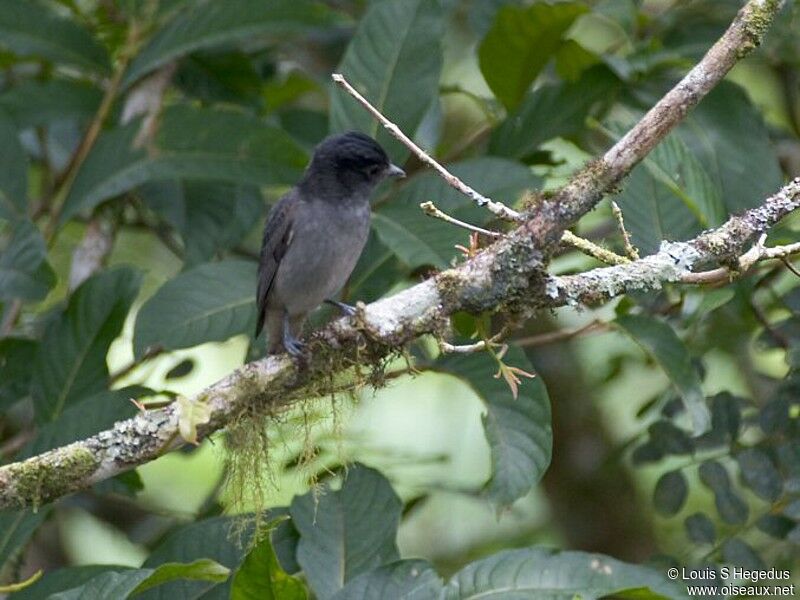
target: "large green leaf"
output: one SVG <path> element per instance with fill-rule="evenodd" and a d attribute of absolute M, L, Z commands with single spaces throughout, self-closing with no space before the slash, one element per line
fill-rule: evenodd
<path fill-rule="evenodd" d="M 300 580 L 287 574 L 279 563 L 269 535 L 265 535 L 263 539 L 251 550 L 233 577 L 230 600 L 303 600 L 307 598 L 306 588 Z"/>
<path fill-rule="evenodd" d="M 653 593 L 648 598 L 677 599 L 687 598 L 685 590 L 667 580 L 662 573 L 644 566 L 628 564 L 603 555 L 580 552 L 558 552 L 537 548 L 503 551 L 470 564 L 454 575 L 445 588 L 442 600 L 498 599 L 509 600 L 523 600 L 532 598 L 552 600 L 594 600 L 630 589 L 647 588 Z"/>
<path fill-rule="evenodd" d="M 411 135 L 416 131 L 426 112 L 438 97 L 438 87 L 442 63 L 443 14 L 438 0 L 386 0 L 371 4 L 348 47 L 338 69 L 358 91 L 364 95 L 373 105 L 403 130 Z M 330 116 L 331 130 L 338 131 L 357 129 L 373 135 L 397 162 L 407 155 L 408 151 L 379 126 L 363 107 L 341 89 L 336 87 L 332 90 Z"/>
<path fill-rule="evenodd" d="M 55 594 L 81 586 L 95 577 L 110 572 L 124 572 L 130 570 L 129 567 L 110 565 L 86 565 L 75 567 L 66 567 L 49 571 L 39 580 L 29 587 L 14 594 L 14 600 L 36 600 L 49 599 Z"/>
<path fill-rule="evenodd" d="M 71 119 L 87 120 L 95 113 L 101 101 L 102 91 L 90 82 L 61 79 L 52 79 L 47 81 L 27 80 L 13 86 L 7 91 L 0 95 L 0 109 L 5 110 L 20 129 Z"/>
<path fill-rule="evenodd" d="M 373 214 L 373 226 L 381 242 L 390 249 L 407 265 L 412 268 L 427 265 L 444 268 L 458 255 L 456 244 L 468 246 L 468 233 L 442 221 L 425 215 L 418 205 L 426 201 L 433 201 L 440 209 L 454 217 L 476 225 L 483 225 L 491 219 L 491 214 L 480 207 L 445 183 L 437 174 L 427 172 L 414 178 L 387 202 L 381 205 Z M 527 167 L 516 162 L 492 157 L 484 157 L 464 161 L 447 167 L 456 175 L 488 197 L 509 204 L 514 204 L 523 190 L 536 186 L 540 182 Z"/>
<path fill-rule="evenodd" d="M 699 435 L 710 428 L 711 420 L 710 412 L 706 404 L 699 375 L 693 364 L 688 349 L 669 324 L 658 319 L 642 315 L 629 314 L 619 316 L 616 321 L 626 333 L 657 361 L 682 397 L 685 408 L 691 419 L 695 434 Z"/>
<path fill-rule="evenodd" d="M 704 228 L 721 224 L 727 216 L 721 190 L 713 181 L 702 164 L 675 132 L 660 143 L 642 163 L 634 169 L 633 173 L 616 199 L 622 209 L 626 226 L 632 235 L 633 243 L 646 254 L 657 251 L 662 240 L 682 240 L 694 236 Z"/>
<path fill-rule="evenodd" d="M 327 600 L 354 577 L 371 569 L 398 559 L 399 555 L 395 541 L 402 505 L 388 481 L 378 472 L 361 464 L 349 468 L 341 489 L 337 491 L 327 490 L 322 494 L 310 492 L 293 500 L 290 510 L 293 523 L 301 535 L 296 555 L 309 583 L 320 600 Z"/>
<path fill-rule="evenodd" d="M 450 373 L 466 381 L 482 399 L 487 409 L 483 421 L 492 456 L 492 475 L 486 486 L 485 492 L 490 501 L 499 508 L 505 508 L 529 492 L 544 474 L 550 463 L 552 451 L 552 430 L 550 405 L 546 388 L 540 378 L 527 379 L 520 385 L 518 397 L 514 398 L 511 391 L 504 381 L 494 376 L 498 365 L 488 353 L 447 355 L 433 364 L 435 369 Z M 517 348 L 511 347 L 503 359 L 506 364 L 531 372 L 532 368 L 525 354 Z"/>
<path fill-rule="evenodd" d="M 306 31 L 310 28 L 330 26 L 338 22 L 337 15 L 320 2 L 304 0 L 226 0 L 222 2 L 196 2 L 187 10 L 179 12 L 167 25 L 157 32 L 136 58 L 126 74 L 124 84 L 128 85 L 143 75 L 177 58 L 198 50 L 281 34 Z"/>
<path fill-rule="evenodd" d="M 333 596 L 331 600 L 383 600 L 387 599 L 400 600 L 428 600 L 439 598 L 443 588 L 443 582 L 431 565 L 425 560 L 402 560 L 373 569 L 354 578 L 343 588 Z"/>
<path fill-rule="evenodd" d="M 481 43 L 478 52 L 481 71 L 487 83 L 499 100 L 510 110 L 518 105 L 534 80 L 564 42 L 563 37 L 576 18 L 588 10 L 585 5 L 575 2 L 561 2 L 554 4 L 538 2 L 528 7 L 510 5 L 502 7 L 497 13 L 493 24 Z"/>
<path fill-rule="evenodd" d="M 106 388 L 108 376 L 106 357 L 109 346 L 119 333 L 132 303 L 138 292 L 141 276 L 128 266 L 102 272 L 86 280 L 71 296 L 67 309 L 49 324 L 34 360 L 32 390 L 37 419 L 40 423 L 55 420 L 67 406 Z"/>
<path fill-rule="evenodd" d="M 102 201 L 149 181 L 188 178 L 257 184 L 292 183 L 298 179 L 306 162 L 306 154 L 285 132 L 254 117 L 230 110 L 173 106 L 165 111 L 154 140 L 141 149 L 133 146 L 140 125 L 136 122 L 107 132 L 98 141 L 82 166 L 65 202 L 62 217 L 62 223 L 81 210 L 90 210 Z"/>
<path fill-rule="evenodd" d="M 185 265 L 189 267 L 209 260 L 219 251 L 237 245 L 259 220 L 264 210 L 264 203 L 257 187 L 215 183 L 187 182 L 184 186 L 184 198 L 186 211 L 185 224 L 182 229 L 185 248 Z"/>
<path fill-rule="evenodd" d="M 166 350 L 190 347 L 211 341 L 224 341 L 237 334 L 251 334 L 256 322 L 255 292 L 257 267 L 254 262 L 232 260 L 204 264 L 184 272 L 164 284 L 142 307 L 137 316 L 134 332 L 134 354 L 140 357 L 149 347 L 161 347 Z"/>
<path fill-rule="evenodd" d="M 234 535 L 235 519 L 247 517 L 216 517 L 192 523 L 179 529 L 167 537 L 150 555 L 141 567 L 146 568 L 154 568 L 167 563 L 189 563 L 203 559 L 210 559 L 232 570 L 238 567 L 244 557 L 249 543 L 250 533 L 246 530 L 240 538 Z M 179 598 L 228 599 L 230 595 L 231 579 L 224 583 L 215 583 L 211 581 L 199 581 L 179 580 L 170 582 L 137 595 L 137 600 L 172 600 Z"/>
<path fill-rule="evenodd" d="M 82 585 L 51 595 L 51 600 L 95 600 L 122 599 L 132 597 L 152 588 L 177 580 L 190 580 L 217 583 L 227 580 L 229 569 L 210 559 L 200 559 L 190 563 L 165 563 L 154 569 L 128 569 L 120 570 L 117 566 L 95 576 Z"/>
<path fill-rule="evenodd" d="M 24 219 L 15 225 L 12 237 L 0 256 L 0 300 L 20 299 L 30 301 L 43 299 L 55 283 L 55 275 L 46 260 L 47 252 L 44 241 L 36 226 Z"/>
<path fill-rule="evenodd" d="M 558 136 L 563 137 L 575 135 L 585 129 L 585 120 L 594 106 L 608 101 L 618 86 L 618 81 L 606 67 L 597 67 L 585 73 L 581 79 L 574 83 L 562 83 L 542 85 L 531 92 L 527 92 L 518 107 L 510 113 L 492 135 L 489 146 L 489 152 L 496 155 L 522 159 L 534 152 L 544 142 Z"/>
<path fill-rule="evenodd" d="M 697 108 L 692 111 L 679 129 L 679 134 L 703 166 L 721 193 L 727 213 L 734 214 L 762 204 L 764 198 L 774 193 L 783 184 L 783 175 L 769 134 L 759 111 L 752 104 L 745 93 L 738 85 L 728 82 L 723 82 L 704 98 Z"/>
<path fill-rule="evenodd" d="M 18 138 L 18 133 L 13 121 L 4 111 L 0 110 L 0 163 L 0 218 L 11 220 L 16 220 L 24 216 L 27 210 L 27 181 L 28 163 L 27 158 Z"/>
<path fill-rule="evenodd" d="M 98 43 L 90 33 L 72 21 L 57 14 L 46 4 L 38 0 L 0 0 L 0 44 L 16 53 L 27 56 L 40 56 L 58 63 L 100 72 L 108 72 L 110 65 L 108 56 L 102 45 Z"/>

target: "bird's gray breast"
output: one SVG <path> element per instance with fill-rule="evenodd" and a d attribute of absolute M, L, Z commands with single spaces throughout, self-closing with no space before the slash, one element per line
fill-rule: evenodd
<path fill-rule="evenodd" d="M 333 204 L 322 202 L 303 203 L 294 215 L 291 236 L 286 254 L 281 262 L 276 275 L 275 300 L 291 314 L 309 313 L 327 298 L 333 298 L 347 281 L 365 245 L 369 230 L 370 216 L 369 203 L 365 201 L 351 204 Z"/>

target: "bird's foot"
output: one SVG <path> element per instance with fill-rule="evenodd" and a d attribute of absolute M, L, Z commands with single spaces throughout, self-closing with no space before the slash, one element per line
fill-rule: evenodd
<path fill-rule="evenodd" d="M 302 356 L 305 348 L 305 343 L 304 343 L 292 334 L 289 326 L 289 322 L 288 318 L 285 318 L 282 339 L 285 350 L 292 356 L 296 358 Z"/>
<path fill-rule="evenodd" d="M 330 299 L 326 299 L 325 302 L 336 307 L 345 315 L 351 317 L 355 315 L 357 311 L 356 307 L 345 303 Z"/>

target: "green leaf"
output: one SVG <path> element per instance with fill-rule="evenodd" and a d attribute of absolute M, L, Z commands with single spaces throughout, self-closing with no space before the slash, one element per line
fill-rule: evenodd
<path fill-rule="evenodd" d="M 672 516 L 678 513 L 684 505 L 688 495 L 688 487 L 686 479 L 681 471 L 675 470 L 663 474 L 659 479 L 655 487 L 653 499 L 654 505 L 657 511 L 663 515 L 668 516 Z"/>
<path fill-rule="evenodd" d="M 175 84 L 185 95 L 196 98 L 205 104 L 223 103 L 237 104 L 247 108 L 259 110 L 263 106 L 262 91 L 262 80 L 251 57 L 242 51 L 220 53 L 216 52 L 198 53 L 186 58 L 174 77 Z"/>
<path fill-rule="evenodd" d="M 775 502 L 781 494 L 783 489 L 781 474 L 765 452 L 757 448 L 750 448 L 736 454 L 736 458 L 744 483 L 760 497 L 770 502 Z"/>
<path fill-rule="evenodd" d="M 12 236 L 8 244 L 0 256 L 0 300 L 9 300 L 17 298 L 27 301 L 35 301 L 44 299 L 55 282 L 55 275 L 46 260 L 47 250 L 43 239 L 37 227 L 26 219 L 15 224 Z"/>
<path fill-rule="evenodd" d="M 123 572 L 131 570 L 127 567 L 110 565 L 89 565 L 76 567 L 66 567 L 49 571 L 38 581 L 28 588 L 14 594 L 14 600 L 41 600 L 45 598 L 49 600 L 57 593 L 79 587 L 96 577 L 108 572 Z"/>
<path fill-rule="evenodd" d="M 746 503 L 732 490 L 728 473 L 722 465 L 716 461 L 710 460 L 700 465 L 698 472 L 702 483 L 714 492 L 715 504 L 720 517 L 727 523 L 733 525 L 743 525 L 748 519 L 749 509 Z"/>
<path fill-rule="evenodd" d="M 668 420 L 661 419 L 653 423 L 648 427 L 648 431 L 651 441 L 660 451 L 660 455 L 684 455 L 689 454 L 694 450 L 694 445 L 687 433 Z"/>
<path fill-rule="evenodd" d="M 236 520 L 247 516 L 217 517 L 195 522 L 182 527 L 171 534 L 155 549 L 143 564 L 143 568 L 154 568 L 166 563 L 188 563 L 202 559 L 210 559 L 232 570 L 237 568 L 243 559 L 252 533 L 252 528 L 245 529 L 240 538 L 234 535 Z M 231 583 L 231 578 L 222 584 L 209 581 L 192 581 L 184 579 L 170 582 L 136 596 L 137 600 L 174 600 L 178 598 L 197 598 L 204 597 L 229 598 Z M 213 587 L 213 592 L 208 591 Z"/>
<path fill-rule="evenodd" d="M 633 243 L 645 253 L 651 253 L 657 251 L 662 240 L 682 240 L 699 233 L 701 229 L 720 224 L 725 220 L 727 213 L 720 188 L 711 178 L 703 165 L 677 134 L 673 133 L 665 138 L 635 170 L 616 200 L 622 209 L 626 225 L 631 234 Z"/>
<path fill-rule="evenodd" d="M 443 15 L 438 0 L 386 0 L 371 4 L 362 18 L 338 68 L 353 86 L 380 111 L 404 131 L 413 136 L 429 108 L 438 99 L 438 88 L 442 62 Z M 331 93 L 330 124 L 332 131 L 359 130 L 370 134 L 379 141 L 397 163 L 408 154 L 407 149 L 389 135 L 362 106 L 336 85 Z"/>
<path fill-rule="evenodd" d="M 552 451 L 552 434 L 550 404 L 546 389 L 540 378 L 525 380 L 520 387 L 518 397 L 514 399 L 510 390 L 502 380 L 495 378 L 497 364 L 488 353 L 446 355 L 434 364 L 434 368 L 451 374 L 465 380 L 482 399 L 487 409 L 483 422 L 492 457 L 492 475 L 484 491 L 490 501 L 499 508 L 505 508 L 528 493 L 544 474 L 550 463 Z M 511 347 L 502 360 L 507 364 L 528 371 L 533 370 L 525 354 L 519 348 Z"/>
<path fill-rule="evenodd" d="M 382 600 L 386 599 L 405 600 L 422 600 L 438 598 L 442 592 L 443 588 L 442 580 L 428 561 L 420 560 L 401 560 L 369 571 L 356 577 L 334 595 L 330 600 Z"/>
<path fill-rule="evenodd" d="M 24 56 L 43 57 L 54 62 L 102 73 L 109 71 L 110 65 L 108 56 L 102 45 L 98 43 L 90 33 L 71 20 L 61 17 L 47 5 L 39 0 L 27 0 L 23 3 L 16 0 L 0 0 L 0 44 L 14 52 Z"/>
<path fill-rule="evenodd" d="M 27 182 L 28 162 L 25 152 L 20 143 L 17 130 L 14 123 L 6 113 L 0 109 L 0 155 L 2 159 L 0 163 L 0 218 L 15 221 L 23 217 L 27 210 Z"/>
<path fill-rule="evenodd" d="M 287 574 L 281 567 L 272 546 L 270 536 L 266 535 L 249 553 L 233 577 L 230 600 L 305 600 L 307 596 L 305 587 L 300 580 Z"/>
<path fill-rule="evenodd" d="M 132 63 L 125 76 L 124 85 L 128 85 L 147 73 L 180 57 L 198 50 L 233 44 L 249 40 L 292 33 L 303 33 L 312 28 L 331 26 L 338 22 L 338 16 L 320 2 L 285 0 L 227 0 L 213 3 L 196 2 L 187 10 L 179 11 L 171 21 L 154 35 Z"/>
<path fill-rule="evenodd" d="M 255 290 L 257 265 L 253 262 L 233 260 L 204 264 L 184 272 L 164 284 L 141 308 L 136 319 L 133 342 L 135 356 L 142 356 L 149 347 L 160 347 L 167 350 L 191 347 L 210 341 L 224 341 L 237 334 L 250 334 L 256 323 Z"/>
<path fill-rule="evenodd" d="M 509 114 L 492 134 L 489 145 L 489 152 L 496 155 L 520 159 L 524 159 L 537 150 L 542 143 L 555 137 L 563 137 L 574 136 L 585 129 L 585 121 L 594 106 L 608 101 L 620 84 L 607 68 L 599 67 L 589 70 L 577 83 L 560 83 L 543 85 L 526 94 L 517 108 Z"/>
<path fill-rule="evenodd" d="M 763 570 L 767 568 L 764 562 L 751 546 L 739 538 L 730 538 L 723 543 L 722 550 L 722 557 L 728 563 L 750 570 Z"/>
<path fill-rule="evenodd" d="M 505 6 L 498 11 L 494 23 L 480 44 L 478 53 L 481 72 L 497 98 L 510 110 L 517 107 L 530 86 L 548 62 L 564 43 L 563 36 L 578 16 L 588 11 L 587 6 L 574 2 L 562 2 L 555 4 L 540 2 L 527 7 Z"/>
<path fill-rule="evenodd" d="M 667 322 L 641 315 L 628 314 L 619 316 L 616 321 L 631 338 L 635 341 L 658 362 L 682 397 L 686 409 L 691 418 L 695 434 L 698 435 L 708 430 L 710 426 L 710 414 L 704 399 L 699 376 L 693 365 L 687 348 Z"/>
<path fill-rule="evenodd" d="M 126 266 L 101 272 L 85 281 L 71 296 L 67 309 L 47 327 L 33 365 L 33 396 L 37 419 L 41 423 L 55 420 L 66 407 L 90 395 L 105 389 L 108 377 L 106 357 L 110 344 L 118 335 L 139 288 L 141 277 L 136 271 Z"/>
<path fill-rule="evenodd" d="M 727 213 L 735 214 L 761 204 L 764 198 L 774 193 L 783 183 L 783 176 L 766 126 L 758 109 L 753 106 L 744 90 L 735 84 L 723 81 L 690 113 L 679 130 L 680 136 L 703 165 L 721 194 Z"/>
<path fill-rule="evenodd" d="M 711 414 L 712 424 L 712 432 L 723 441 L 736 441 L 739 433 L 741 418 L 740 400 L 728 393 L 724 392 L 716 395 L 712 398 Z"/>
<path fill-rule="evenodd" d="M 296 556 L 312 589 L 321 600 L 329 598 L 356 576 L 371 569 L 399 559 L 395 541 L 402 505 L 388 481 L 378 472 L 361 464 L 349 468 L 341 489 L 337 491 L 327 490 L 321 494 L 312 492 L 293 499 L 290 509 L 293 523 L 301 534 Z"/>
<path fill-rule="evenodd" d="M 29 393 L 33 359 L 37 351 L 38 341 L 24 338 L 5 337 L 0 340 L 0 412 L 4 412 L 10 406 L 27 397 Z"/>
<path fill-rule="evenodd" d="M 716 529 L 714 524 L 710 518 L 704 513 L 695 513 L 685 519 L 684 524 L 688 538 L 692 541 L 698 543 L 713 544 L 716 538 Z"/>
<path fill-rule="evenodd" d="M 186 219 L 182 232 L 185 248 L 185 266 L 190 267 L 209 260 L 220 251 L 238 245 L 259 220 L 264 210 L 264 203 L 258 189 L 252 186 L 236 186 L 231 184 L 187 182 L 184 187 Z"/>
<path fill-rule="evenodd" d="M 179 579 L 220 583 L 226 581 L 230 573 L 230 569 L 211 559 L 206 558 L 196 560 L 190 563 L 165 563 L 153 570 L 147 569 L 141 571 L 150 571 L 149 576 L 138 584 L 130 594 L 136 595 L 157 586 Z"/>
<path fill-rule="evenodd" d="M 191 107 L 179 105 L 168 108 L 163 115 L 154 140 L 144 148 L 137 148 L 134 144 L 140 125 L 136 122 L 108 131 L 99 138 L 80 170 L 65 202 L 60 221 L 64 222 L 81 210 L 91 210 L 102 201 L 130 190 L 146 182 L 182 178 L 225 181 L 240 184 L 249 183 L 258 185 L 296 182 L 307 160 L 304 151 L 281 130 L 266 124 L 260 119 L 230 110 Z"/>
<path fill-rule="evenodd" d="M 525 549 L 503 551 L 470 564 L 454 575 L 445 588 L 442 600 L 466 600 L 482 598 L 505 598 L 509 599 L 540 598 L 551 600 L 595 599 L 633 588 L 646 588 L 661 598 L 675 599 L 686 598 L 685 592 L 665 578 L 663 574 L 647 567 L 625 563 L 603 555 L 580 552 L 558 552 L 533 547 Z"/>
<path fill-rule="evenodd" d="M 756 527 L 761 531 L 772 537 L 780 540 L 785 539 L 787 535 L 796 525 L 793 520 L 784 516 L 767 514 L 763 516 L 756 521 Z"/>
<path fill-rule="evenodd" d="M 61 79 L 51 79 L 46 81 L 26 80 L 12 87 L 0 96 L 0 110 L 4 110 L 13 120 L 19 129 L 45 125 L 56 122 L 68 120 L 86 121 L 94 115 L 101 101 L 102 91 L 90 82 Z"/>
<path fill-rule="evenodd" d="M 468 246 L 468 233 L 424 214 L 418 205 L 426 201 L 434 201 L 437 207 L 456 218 L 477 225 L 486 225 L 492 215 L 449 186 L 436 174 L 427 172 L 415 177 L 388 201 L 380 205 L 373 214 L 373 227 L 381 242 L 390 249 L 411 269 L 426 265 L 445 268 L 459 255 L 455 244 Z M 485 157 L 462 161 L 447 167 L 450 171 L 483 194 L 501 202 L 513 205 L 523 190 L 537 186 L 540 182 L 528 168 L 516 162 L 498 158 Z"/>
<path fill-rule="evenodd" d="M 22 509 L 14 510 L 8 509 L 0 511 L 0 565 L 7 565 L 21 552 L 35 532 L 49 514 L 50 506 L 39 507 L 36 513 L 29 509 Z"/>
<path fill-rule="evenodd" d="M 120 599 L 136 596 L 152 588 L 177 580 L 188 580 L 218 583 L 228 579 L 229 569 L 210 559 L 201 559 L 188 564 L 170 563 L 164 564 L 155 569 L 141 569 L 109 570 L 95 576 L 82 585 L 50 596 L 51 600 L 106 600 L 111 598 Z"/>

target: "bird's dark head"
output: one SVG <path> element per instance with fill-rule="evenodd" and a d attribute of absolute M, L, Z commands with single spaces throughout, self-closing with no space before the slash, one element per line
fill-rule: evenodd
<path fill-rule="evenodd" d="M 304 184 L 328 188 L 332 185 L 338 185 L 343 194 L 363 194 L 368 196 L 377 184 L 387 177 L 405 177 L 404 171 L 391 163 L 385 151 L 374 139 L 360 132 L 348 132 L 327 137 L 316 148 L 304 179 Z"/>

